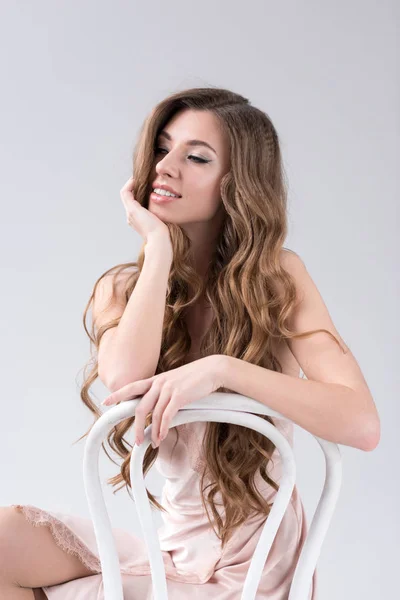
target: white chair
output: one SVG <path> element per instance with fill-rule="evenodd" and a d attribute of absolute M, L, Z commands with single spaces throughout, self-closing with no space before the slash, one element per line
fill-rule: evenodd
<path fill-rule="evenodd" d="M 244 584 L 241 600 L 255 600 L 261 574 L 277 531 L 290 501 L 296 478 L 296 467 L 292 449 L 288 441 L 275 426 L 252 413 L 285 419 L 284 416 L 252 398 L 238 394 L 215 392 L 210 395 L 179 410 L 169 426 L 174 427 L 185 423 L 197 421 L 229 422 L 254 429 L 272 440 L 282 458 L 282 476 L 279 489 L 252 558 Z M 134 415 L 139 398 L 120 403 L 103 414 L 95 423 L 87 438 L 84 451 L 83 467 L 85 491 L 94 528 L 101 563 L 105 600 L 123 600 L 123 589 L 118 556 L 112 532 L 111 524 L 104 499 L 99 474 L 99 454 L 101 445 L 110 429 L 121 421 Z M 326 472 L 324 486 L 296 567 L 288 600 L 308 600 L 313 576 L 325 537 L 337 502 L 342 476 L 341 454 L 338 445 L 315 436 L 325 456 Z M 132 491 L 148 552 L 153 588 L 154 600 L 167 600 L 167 584 L 161 550 L 143 475 L 143 457 L 151 441 L 151 424 L 145 429 L 143 444 L 133 447 L 130 468 Z"/>

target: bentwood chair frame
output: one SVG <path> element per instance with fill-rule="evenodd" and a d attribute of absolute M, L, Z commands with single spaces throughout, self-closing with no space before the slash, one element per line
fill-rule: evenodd
<path fill-rule="evenodd" d="M 291 498 L 296 479 L 296 466 L 292 449 L 286 438 L 275 426 L 256 415 L 266 415 L 288 420 L 278 412 L 251 398 L 240 394 L 215 392 L 180 409 L 171 422 L 170 428 L 189 422 L 206 421 L 233 423 L 255 430 L 269 438 L 275 444 L 282 459 L 282 476 L 279 489 L 255 550 L 245 579 L 241 600 L 254 600 L 266 560 L 280 524 Z M 96 421 L 87 438 L 84 451 L 83 467 L 85 491 L 94 528 L 101 564 L 105 600 L 123 600 L 123 589 L 119 561 L 109 516 L 105 503 L 99 473 L 99 456 L 102 443 L 111 429 L 121 421 L 134 415 L 140 398 L 123 402 L 111 408 Z M 308 600 L 313 576 L 321 550 L 337 501 L 342 479 L 342 461 L 338 445 L 315 436 L 324 454 L 326 468 L 324 486 L 296 567 L 290 590 L 289 600 Z M 144 430 L 144 441 L 140 446 L 134 445 L 130 465 L 130 476 L 133 494 L 149 558 L 154 600 L 168 600 L 166 575 L 161 550 L 143 475 L 143 459 L 151 440 L 152 424 Z"/>

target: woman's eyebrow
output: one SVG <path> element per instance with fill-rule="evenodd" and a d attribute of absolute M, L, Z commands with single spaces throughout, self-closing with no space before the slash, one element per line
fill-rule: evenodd
<path fill-rule="evenodd" d="M 204 146 L 210 149 L 216 154 L 218 153 L 215 150 L 211 145 L 206 142 L 201 140 L 194 139 L 192 140 L 188 140 L 185 145 L 192 146 Z M 170 141 L 172 140 L 172 138 L 168 132 L 164 130 L 159 133 L 158 137 L 164 137 Z"/>

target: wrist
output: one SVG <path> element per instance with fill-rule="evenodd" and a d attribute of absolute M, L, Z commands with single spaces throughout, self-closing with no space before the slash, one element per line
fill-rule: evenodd
<path fill-rule="evenodd" d="M 213 363 L 213 369 L 215 385 L 215 389 L 222 387 L 227 387 L 226 383 L 228 379 L 229 359 L 231 357 L 224 355 L 220 354 L 212 355 Z"/>
<path fill-rule="evenodd" d="M 162 256 L 172 262 L 173 254 L 172 244 L 169 239 L 165 236 L 158 235 L 154 235 L 149 237 L 146 242 L 145 247 L 145 253 L 154 253 Z"/>

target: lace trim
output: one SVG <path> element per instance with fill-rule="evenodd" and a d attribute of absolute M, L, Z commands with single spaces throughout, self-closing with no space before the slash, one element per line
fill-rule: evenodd
<path fill-rule="evenodd" d="M 58 546 L 67 553 L 75 556 L 90 570 L 97 572 L 101 572 L 101 564 L 99 559 L 94 555 L 71 529 L 52 515 L 42 510 L 30 505 L 24 505 L 14 504 L 13 507 L 20 510 L 28 521 L 35 527 L 42 526 L 48 526 L 55 541 Z"/>
<path fill-rule="evenodd" d="M 31 524 L 36 527 L 45 525 L 49 527 L 54 539 L 58 546 L 68 553 L 77 557 L 90 570 L 100 573 L 102 572 L 100 560 L 94 555 L 71 529 L 58 519 L 49 513 L 32 505 L 15 505 L 14 503 L 13 507 L 20 510 Z M 202 584 L 208 582 L 214 571 L 212 567 L 204 574 L 180 571 L 171 563 L 171 559 L 167 557 L 169 553 L 164 551 L 163 558 L 165 571 L 167 578 L 176 581 L 185 583 Z M 143 563 L 131 566 L 121 567 L 121 573 L 125 574 L 140 575 L 152 575 L 150 564 L 146 558 Z"/>

